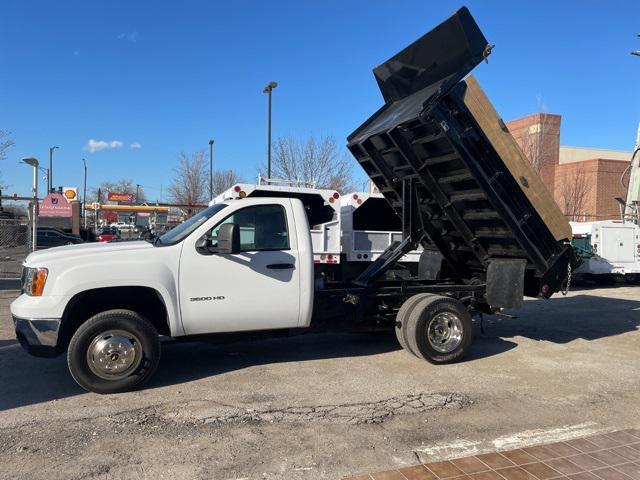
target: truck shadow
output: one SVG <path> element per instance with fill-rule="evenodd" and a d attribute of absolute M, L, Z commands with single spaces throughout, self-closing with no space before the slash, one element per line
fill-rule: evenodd
<path fill-rule="evenodd" d="M 51 359 L 34 357 L 26 353 L 16 340 L 0 340 L 0 411 L 74 396 L 84 392 L 75 382 L 68 372 L 64 355 Z"/>
<path fill-rule="evenodd" d="M 400 348 L 393 332 L 382 332 L 378 333 L 317 333 L 264 340 L 242 341 L 230 343 L 212 343 L 198 342 L 197 344 L 180 342 L 163 344 L 163 356 L 158 370 L 148 387 L 153 388 L 186 382 L 260 365 L 301 362 L 348 357 L 370 356 L 391 352 Z"/>
<path fill-rule="evenodd" d="M 180 384 L 260 365 L 385 354 L 400 349 L 394 334 L 390 332 L 377 334 L 359 333 L 331 333 L 303 335 L 292 337 L 218 344 L 203 342 L 168 342 L 163 344 L 162 358 L 157 372 L 146 388 L 156 388 Z M 518 347 L 518 337 L 564 344 L 578 339 L 595 340 L 638 330 L 640 323 L 640 300 L 602 297 L 581 294 L 573 297 L 555 297 L 548 301 L 539 300 L 527 301 L 515 320 L 486 316 L 483 323 L 484 334 L 478 326 L 472 350 L 464 363 L 473 369 L 473 361 L 497 355 Z M 13 340 L 0 340 L 0 411 L 74 396 L 85 393 L 73 380 L 68 372 L 64 355 L 54 359 L 41 359 L 30 356 Z M 441 368 L 425 363 L 423 368 Z"/>
<path fill-rule="evenodd" d="M 585 293 L 569 297 L 556 296 L 548 300 L 538 300 L 526 301 L 522 309 L 514 313 L 519 318 L 511 319 L 496 316 L 485 317 L 483 337 L 488 339 L 522 337 L 540 341 L 546 341 L 563 344 L 579 339 L 594 340 L 637 330 L 640 326 L 640 294 L 636 299 L 630 298 L 611 298 L 589 295 L 585 289 Z"/>

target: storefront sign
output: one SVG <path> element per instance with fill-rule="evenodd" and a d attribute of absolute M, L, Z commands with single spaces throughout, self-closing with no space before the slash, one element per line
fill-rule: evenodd
<path fill-rule="evenodd" d="M 44 217 L 71 217 L 72 213 L 72 209 L 71 205 L 63 195 L 59 193 L 50 193 L 39 203 L 39 216 Z"/>
<path fill-rule="evenodd" d="M 124 202 L 129 203 L 133 202 L 134 196 L 134 194 L 123 193 L 109 192 L 107 197 L 109 201 Z"/>

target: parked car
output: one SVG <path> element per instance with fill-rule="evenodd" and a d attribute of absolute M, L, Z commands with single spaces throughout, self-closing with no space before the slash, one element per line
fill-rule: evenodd
<path fill-rule="evenodd" d="M 78 236 L 66 233 L 58 229 L 45 227 L 40 227 L 37 232 L 37 249 L 43 249 L 60 246 L 84 243 L 84 240 Z"/>
<path fill-rule="evenodd" d="M 98 242 L 106 242 L 114 240 L 119 238 L 119 234 L 118 230 L 114 227 L 104 227 L 99 233 L 97 239 Z"/>

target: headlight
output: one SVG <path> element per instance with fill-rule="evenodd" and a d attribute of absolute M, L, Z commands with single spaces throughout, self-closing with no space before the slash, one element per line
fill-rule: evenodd
<path fill-rule="evenodd" d="M 48 273 L 48 269 L 44 268 L 37 268 L 25 267 L 23 272 L 22 279 L 23 282 L 22 287 L 22 291 L 28 295 L 33 296 L 41 296 L 44 288 Z"/>

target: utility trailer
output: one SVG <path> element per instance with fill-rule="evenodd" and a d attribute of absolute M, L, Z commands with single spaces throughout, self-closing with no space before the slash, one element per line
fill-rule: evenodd
<path fill-rule="evenodd" d="M 348 138 L 350 150 L 400 218 L 402 235 L 371 262 L 339 262 L 339 233 L 336 244 L 314 242 L 314 232 L 328 232 L 340 221 L 338 192 L 330 192 L 317 201 L 318 192 L 290 192 L 290 188 L 234 186 L 233 192 L 152 242 L 141 241 L 75 245 L 33 253 L 24 261 L 22 294 L 10 305 L 18 340 L 33 355 L 54 356 L 66 351 L 69 369 L 75 380 L 87 390 L 105 394 L 133 389 L 147 380 L 157 368 L 161 349 L 159 336 L 194 337 L 201 335 L 305 331 L 330 328 L 357 329 L 394 328 L 400 344 L 410 353 L 436 364 L 457 362 L 468 352 L 473 338 L 472 315 L 520 307 L 524 295 L 546 298 L 567 287 L 569 272 L 580 264 L 570 243 L 570 226 L 473 78 L 463 79 L 492 50 L 465 7 L 449 19 L 374 70 L 386 104 Z M 326 202 L 324 217 L 315 219 L 304 202 Z M 408 268 L 399 260 L 422 247 L 417 268 Z M 326 256 L 337 254 L 336 263 L 315 263 L 319 248 Z"/>
<path fill-rule="evenodd" d="M 320 189 L 310 186 L 289 185 L 282 181 L 266 180 L 268 182 L 281 182 L 286 184 L 262 184 L 259 179 L 259 184 L 237 184 L 218 195 L 211 201 L 209 205 L 218 204 L 230 200 L 241 200 L 247 198 L 296 198 L 302 201 L 306 212 L 309 223 L 314 255 L 314 263 L 321 264 L 340 264 L 341 243 L 341 232 L 340 193 L 334 190 Z"/>
<path fill-rule="evenodd" d="M 351 262 L 371 262 L 378 259 L 383 252 L 393 243 L 402 240 L 402 223 L 401 219 L 382 194 L 375 192 L 352 192 L 341 197 L 342 254 L 345 260 Z M 418 263 L 422 249 L 420 247 L 416 250 L 406 254 L 398 261 L 406 263 Z"/>

